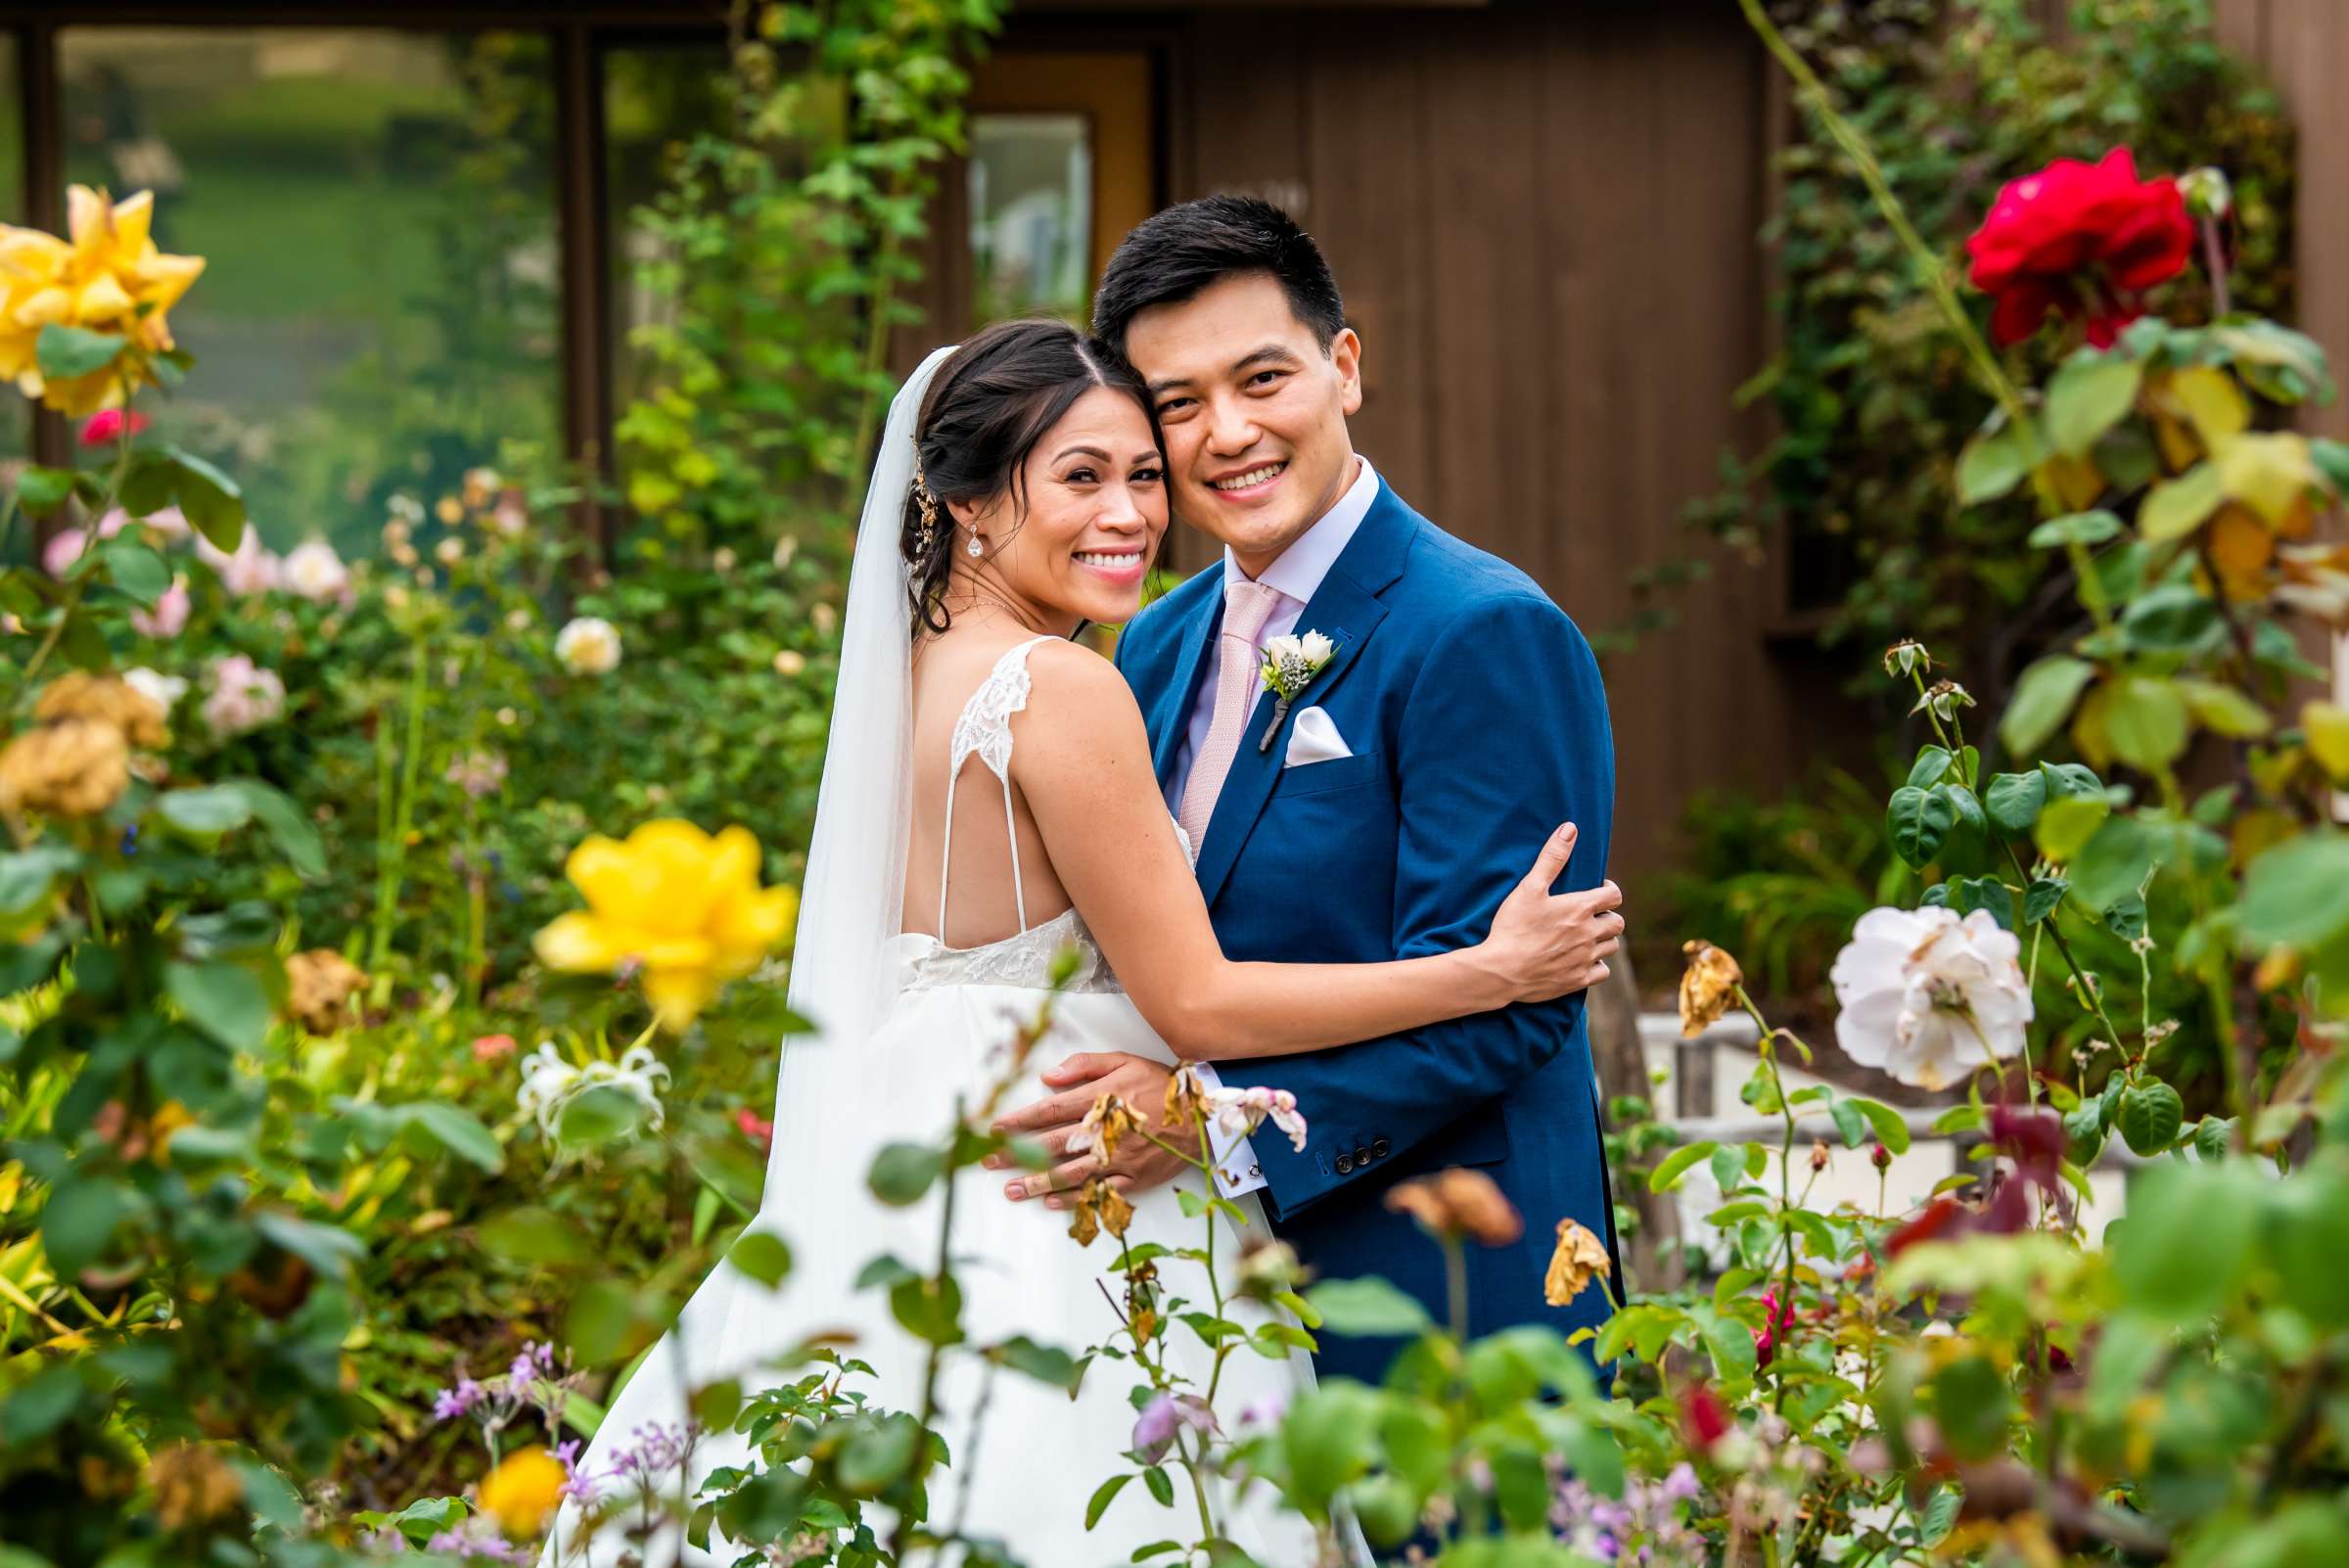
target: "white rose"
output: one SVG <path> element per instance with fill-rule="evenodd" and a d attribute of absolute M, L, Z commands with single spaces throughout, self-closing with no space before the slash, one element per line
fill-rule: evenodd
<path fill-rule="evenodd" d="M 567 623 L 558 634 L 555 645 L 556 655 L 565 668 L 576 674 L 608 674 L 621 662 L 622 648 L 619 632 L 606 621 L 595 617 L 578 617 Z"/>
<path fill-rule="evenodd" d="M 280 569 L 281 583 L 290 591 L 311 601 L 323 601 L 340 595 L 349 584 L 349 570 L 331 545 L 323 540 L 312 539 L 299 544 L 284 557 Z"/>
<path fill-rule="evenodd" d="M 176 702 L 190 688 L 186 678 L 164 674 L 150 668 L 138 667 L 124 672 L 124 682 L 156 703 L 167 715 Z"/>
<path fill-rule="evenodd" d="M 2029 984 L 2018 963 L 2020 944 L 1983 909 L 1961 917 L 1944 906 L 1915 909 L 1879 908 L 1863 915 L 1829 974 L 1841 1008 L 1836 1026 L 1838 1043 L 1854 1061 L 1882 1070 L 1902 1082 L 1930 1089 L 1942 1088 L 1978 1068 L 2022 1053 L 2025 1027 L 2035 1016 Z"/>
<path fill-rule="evenodd" d="M 1302 653 L 1307 661 L 1316 666 L 1326 662 L 1334 651 L 1334 645 L 1328 637 L 1316 631 L 1308 631 L 1299 641 Z"/>

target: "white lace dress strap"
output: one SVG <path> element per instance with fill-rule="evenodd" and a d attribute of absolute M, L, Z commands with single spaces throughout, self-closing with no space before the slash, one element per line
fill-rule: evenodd
<path fill-rule="evenodd" d="M 939 940 L 944 943 L 946 935 L 947 878 L 950 864 L 954 800 L 962 768 L 974 752 L 999 780 L 1011 852 L 1016 910 L 1021 931 L 1027 931 L 1023 878 L 1008 774 L 1012 744 L 1010 716 L 1025 710 L 1033 683 L 1026 663 L 1031 650 L 1049 636 L 1036 636 L 1006 650 L 966 703 L 951 732 L 947 793 L 941 873 L 941 897 L 938 923 Z"/>

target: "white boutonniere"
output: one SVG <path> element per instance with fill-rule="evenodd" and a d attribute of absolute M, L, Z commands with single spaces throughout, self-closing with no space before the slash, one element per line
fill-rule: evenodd
<path fill-rule="evenodd" d="M 1267 750 L 1295 701 L 1329 663 L 1336 649 L 1331 639 L 1317 631 L 1309 630 L 1303 633 L 1273 637 L 1265 645 L 1262 677 L 1265 689 L 1272 693 L 1276 700 L 1271 718 L 1260 741 L 1259 753 Z"/>

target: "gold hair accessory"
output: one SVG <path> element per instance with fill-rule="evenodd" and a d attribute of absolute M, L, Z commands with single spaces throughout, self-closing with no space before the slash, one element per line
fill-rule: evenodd
<path fill-rule="evenodd" d="M 917 438 L 913 489 L 921 520 L 916 541 L 917 556 L 926 557 L 931 553 L 935 540 L 938 509 L 937 498 L 928 486 L 922 466 Z"/>

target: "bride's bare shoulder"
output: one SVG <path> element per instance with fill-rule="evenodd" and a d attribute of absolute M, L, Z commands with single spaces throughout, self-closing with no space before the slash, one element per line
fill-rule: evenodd
<path fill-rule="evenodd" d="M 1056 638 L 1034 646 L 1028 658 L 1032 689 L 1023 728 L 1040 746 L 1085 747 L 1146 745 L 1140 713 L 1125 680 L 1108 659 L 1083 644 Z"/>

